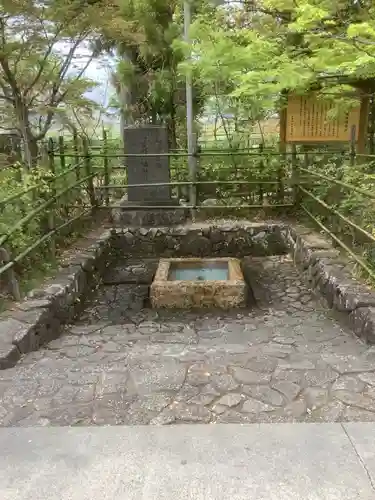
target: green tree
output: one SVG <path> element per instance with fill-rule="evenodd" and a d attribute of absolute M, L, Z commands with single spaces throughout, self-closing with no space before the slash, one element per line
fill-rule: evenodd
<path fill-rule="evenodd" d="M 315 74 L 336 75 L 344 75 L 353 79 L 360 78 L 371 78 L 375 76 L 375 8 L 373 2 L 365 0 L 356 2 L 339 0 L 334 1 L 296 0 L 287 28 L 289 34 L 299 35 L 309 49 L 306 61 L 306 67 Z M 275 2 L 271 0 L 271 4 L 283 4 L 287 7 L 286 2 Z"/>
<path fill-rule="evenodd" d="M 100 38 L 99 50 L 108 49 L 118 56 L 119 61 L 113 78 L 113 82 L 117 93 L 116 104 L 121 114 L 121 130 L 126 123 L 142 123 L 164 124 L 168 127 L 171 146 L 175 146 L 177 142 L 177 130 L 185 118 L 185 84 L 184 75 L 179 72 L 178 66 L 184 57 L 184 53 L 180 45 L 174 43 L 183 37 L 183 22 L 182 9 L 183 3 L 179 0 L 172 0 L 168 3 L 163 0 L 123 0 L 120 4 L 120 14 L 122 18 L 131 22 L 136 35 L 132 38 L 117 39 L 111 36 Z M 201 108 L 203 103 L 201 94 L 198 86 L 195 93 L 195 105 L 197 113 Z"/>
<path fill-rule="evenodd" d="M 83 2 L 79 0 L 55 0 L 43 1 L 21 0 L 4 0 L 0 8 L 0 106 L 6 117 L 7 126 L 17 130 L 23 139 L 27 162 L 29 166 L 35 165 L 38 152 L 38 141 L 44 138 L 56 118 L 64 116 L 68 117 L 72 110 L 86 110 L 92 106 L 90 100 L 84 97 L 86 91 L 96 85 L 94 81 L 84 78 L 84 73 L 95 54 L 89 44 L 99 29 L 120 33 L 126 23 L 116 22 L 116 8 L 104 0 L 93 2 Z M 104 11 L 104 17 L 100 18 L 98 13 Z"/>
<path fill-rule="evenodd" d="M 372 79 L 375 75 L 375 8 L 372 1 L 364 0 L 356 2 L 345 0 L 265 0 L 261 1 L 245 1 L 230 8 L 223 8 L 202 13 L 195 21 L 192 31 L 195 56 L 192 65 L 199 78 L 209 90 L 246 100 L 254 100 L 265 109 L 270 109 L 278 101 L 283 90 L 308 90 L 319 81 L 318 89 L 327 95 L 349 89 L 348 84 L 359 79 Z"/>

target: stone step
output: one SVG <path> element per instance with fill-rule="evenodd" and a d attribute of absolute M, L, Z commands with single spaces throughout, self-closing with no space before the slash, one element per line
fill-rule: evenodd
<path fill-rule="evenodd" d="M 158 203 L 158 206 L 169 206 L 171 203 L 171 209 L 162 209 L 152 208 L 154 209 L 140 208 L 133 209 L 132 205 L 140 206 L 140 203 L 133 203 L 123 200 L 120 204 L 119 208 L 112 210 L 112 215 L 115 225 L 121 227 L 151 227 L 177 226 L 183 224 L 186 220 L 189 211 L 184 208 L 177 207 L 179 201 L 175 200 L 167 202 Z M 156 206 L 156 202 L 143 203 L 150 206 Z"/>

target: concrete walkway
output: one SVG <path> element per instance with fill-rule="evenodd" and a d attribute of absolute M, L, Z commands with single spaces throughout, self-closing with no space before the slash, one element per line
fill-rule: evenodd
<path fill-rule="evenodd" d="M 0 500 L 236 500 L 373 500 L 375 496 L 375 423 L 329 424 L 178 425 L 166 427 L 147 426 L 68 428 L 9 428 L 0 430 Z"/>

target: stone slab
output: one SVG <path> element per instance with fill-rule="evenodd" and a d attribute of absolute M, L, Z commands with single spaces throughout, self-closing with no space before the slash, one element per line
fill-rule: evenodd
<path fill-rule="evenodd" d="M 178 200 L 173 199 L 156 203 L 155 201 L 147 202 L 138 202 L 130 203 L 126 195 L 123 200 L 120 201 L 120 205 L 112 211 L 113 222 L 118 226 L 130 227 L 152 227 L 175 226 L 185 222 L 189 212 L 187 209 L 181 207 Z M 151 210 L 147 208 L 134 208 L 134 206 L 141 206 L 145 204 L 155 206 L 165 205 L 171 208 L 164 209 L 159 209 L 155 208 Z"/>
<path fill-rule="evenodd" d="M 127 167 L 128 183 L 128 201 L 133 202 L 170 200 L 171 195 L 170 186 L 131 187 L 131 185 L 138 184 L 158 184 L 170 182 L 169 156 L 159 156 L 163 153 L 168 153 L 168 133 L 165 127 L 146 125 L 140 126 L 126 127 L 124 130 L 124 142 L 126 153 L 131 155 L 154 154 L 159 155 L 154 157 L 148 156 L 130 156 L 125 159 Z"/>
<path fill-rule="evenodd" d="M 367 426 L 361 433 L 361 427 L 348 426 L 350 434 L 354 435 L 363 457 L 358 455 L 342 426 L 338 424 L 314 424 L 228 425 L 183 425 L 163 427 L 129 427 L 9 429 L 0 430 L 0 499 L 5 500 L 97 500 L 189 500 L 326 500 L 373 500 L 375 492 L 362 460 L 375 465 L 375 425 Z M 363 436 L 370 433 L 373 441 L 364 441 Z"/>

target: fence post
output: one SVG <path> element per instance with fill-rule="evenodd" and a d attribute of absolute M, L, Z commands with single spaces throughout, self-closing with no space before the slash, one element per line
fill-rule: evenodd
<path fill-rule="evenodd" d="M 48 141 L 46 140 L 42 140 L 40 143 L 40 151 L 41 165 L 43 166 L 48 165 L 49 160 L 48 151 Z"/>
<path fill-rule="evenodd" d="M 299 172 L 300 174 L 298 167 L 297 154 L 296 145 L 292 143 L 292 153 L 291 157 L 292 167 L 292 182 L 293 198 L 293 202 L 295 207 L 299 207 L 298 206 L 300 202 L 299 177 Z"/>
<path fill-rule="evenodd" d="M 16 177 L 17 181 L 21 183 L 22 185 L 23 179 L 24 168 L 20 162 L 16 162 Z"/>
<path fill-rule="evenodd" d="M 192 207 L 191 212 L 192 219 L 196 218 L 195 217 L 195 211 L 197 204 L 197 183 L 196 185 L 197 177 L 197 160 L 198 156 L 197 151 L 197 134 L 192 134 L 191 140 L 192 154 L 188 158 L 191 185 L 190 186 L 190 198 L 189 202 Z"/>
<path fill-rule="evenodd" d="M 58 139 L 58 147 L 59 151 L 60 165 L 61 171 L 64 171 L 66 166 L 65 155 L 65 151 L 64 138 L 61 134 Z"/>
<path fill-rule="evenodd" d="M 64 142 L 64 138 L 61 134 L 58 139 L 58 147 L 60 163 L 60 169 L 61 173 L 65 172 L 66 168 L 65 146 Z M 64 209 L 65 217 L 68 218 L 69 216 L 69 208 L 67 208 L 67 205 L 69 205 L 69 193 L 68 193 L 64 196 L 65 200 L 64 205 Z M 68 177 L 64 175 L 61 179 L 64 186 L 65 187 L 69 186 L 69 181 Z"/>
<path fill-rule="evenodd" d="M 351 134 L 350 153 L 350 163 L 352 167 L 354 167 L 356 163 L 356 128 L 354 124 L 351 130 Z"/>
<path fill-rule="evenodd" d="M 259 147 L 260 158 L 259 163 L 259 173 L 261 177 L 264 169 L 263 153 L 264 149 L 264 144 L 260 142 Z M 264 194 L 263 186 L 261 183 L 259 186 L 259 196 L 260 204 L 263 204 Z"/>
<path fill-rule="evenodd" d="M 80 179 L 80 169 L 78 151 L 78 136 L 76 131 L 74 131 L 73 134 L 73 143 L 74 161 L 76 177 L 76 180 L 79 181 Z"/>
<path fill-rule="evenodd" d="M 88 141 L 86 137 L 83 137 L 82 140 L 84 159 L 84 164 L 86 176 L 92 176 L 87 179 L 87 186 L 88 194 L 90 202 L 92 208 L 97 208 L 97 202 L 95 194 L 95 190 L 93 180 L 93 175 L 91 162 L 91 158 Z"/>
<path fill-rule="evenodd" d="M 108 152 L 107 133 L 105 129 L 103 127 L 103 149 L 104 157 L 103 161 L 104 171 L 104 181 L 105 199 L 105 203 L 107 207 L 110 205 L 110 189 L 109 191 L 110 177 L 109 167 L 108 156 Z"/>
<path fill-rule="evenodd" d="M 13 266 L 4 273 L 6 277 L 5 277 L 8 287 L 9 291 L 17 302 L 21 300 L 21 294 L 18 280 L 15 272 Z M 6 248 L 2 247 L 0 250 L 0 261 L 5 265 L 11 261 L 9 253 Z"/>
<path fill-rule="evenodd" d="M 277 191 L 277 197 L 279 201 L 279 202 L 283 203 L 284 199 L 284 191 L 283 178 L 285 169 L 286 159 L 286 150 L 284 150 L 281 154 L 281 160 L 277 170 L 277 180 L 278 184 Z"/>
<path fill-rule="evenodd" d="M 16 179 L 20 186 L 23 186 L 24 176 L 24 171 L 23 166 L 19 162 L 16 166 Z M 21 195 L 18 201 L 19 208 L 22 215 L 23 216 L 27 215 L 26 214 L 27 208 L 27 204 L 25 201 L 24 196 Z M 6 207 L 2 207 L 1 211 L 4 211 L 2 210 Z M 33 193 L 31 193 L 32 197 L 33 199 Z"/>
<path fill-rule="evenodd" d="M 56 197 L 55 174 L 54 147 L 53 140 L 51 137 L 48 142 L 48 147 L 49 169 L 52 175 L 51 184 L 51 193 L 52 197 Z M 47 218 L 47 223 L 48 231 L 53 231 L 55 228 L 55 215 L 54 210 L 56 209 L 57 201 L 56 199 L 53 204 L 49 207 Z M 49 247 L 51 256 L 54 259 L 56 255 L 56 245 L 55 234 L 52 234 L 50 238 L 50 243 Z"/>

